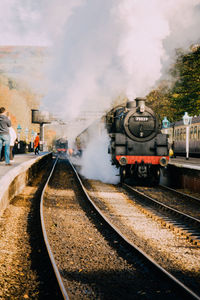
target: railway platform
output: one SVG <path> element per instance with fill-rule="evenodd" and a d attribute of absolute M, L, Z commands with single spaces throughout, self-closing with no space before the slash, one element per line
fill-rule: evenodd
<path fill-rule="evenodd" d="M 33 153 L 23 154 L 19 154 L 15 155 L 14 160 L 9 166 L 5 166 L 5 161 L 0 161 L 0 217 L 7 206 L 14 196 L 20 193 L 24 187 L 30 179 L 40 166 L 43 162 L 52 157 L 52 153 L 46 152 L 41 152 L 38 156 Z"/>
<path fill-rule="evenodd" d="M 174 188 L 185 189 L 191 190 L 191 191 L 196 193 L 200 193 L 200 158 L 198 158 L 190 157 L 187 161 L 185 157 L 178 156 L 175 158 L 170 158 L 170 159 L 167 170 L 162 179 L 161 183 Z"/>
<path fill-rule="evenodd" d="M 5 163 L 5 161 L 0 161 L 0 179 L 1 181 L 2 177 L 9 176 L 10 172 L 10 171 L 26 162 L 27 162 L 33 159 L 34 161 L 37 160 L 38 155 L 37 157 L 34 153 L 30 153 L 26 154 L 19 154 L 15 155 L 14 160 L 11 164 L 10 166 L 6 166 Z M 39 154 L 42 155 L 44 154 Z"/>
<path fill-rule="evenodd" d="M 180 156 L 175 158 L 170 158 L 169 164 L 172 165 L 173 165 L 180 168 L 185 168 L 189 169 L 200 170 L 200 158 L 198 158 L 190 157 L 187 161 L 185 157 L 182 157 Z"/>

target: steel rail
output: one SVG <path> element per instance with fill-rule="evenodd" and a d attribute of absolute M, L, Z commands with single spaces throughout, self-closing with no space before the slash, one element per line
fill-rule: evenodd
<path fill-rule="evenodd" d="M 161 185 L 157 186 L 164 190 L 169 191 L 170 191 L 176 195 L 180 196 L 186 199 L 192 200 L 198 202 L 200 205 L 200 199 L 198 198 L 184 193 L 176 190 L 172 188 L 168 187 L 164 185 Z"/>
<path fill-rule="evenodd" d="M 197 223 L 199 226 L 200 224 L 200 220 L 182 212 L 167 205 L 141 192 L 130 186 L 126 184 L 123 184 L 126 188 L 132 191 L 138 195 L 152 202 L 153 203 L 155 203 L 160 206 L 165 208 L 167 210 L 171 211 L 175 213 L 180 217 L 183 218 L 183 217 L 191 222 L 191 221 Z"/>
<path fill-rule="evenodd" d="M 52 265 L 61 291 L 64 299 L 69 300 L 69 297 L 66 290 L 61 276 L 59 270 L 55 261 L 54 256 L 49 243 L 45 226 L 44 217 L 43 205 L 44 203 L 44 196 L 45 190 L 53 173 L 58 160 L 58 157 L 57 157 L 54 164 L 50 174 L 49 176 L 42 192 L 40 206 L 40 214 L 42 230 L 46 246 L 50 259 Z"/>
<path fill-rule="evenodd" d="M 145 259 L 152 264 L 155 268 L 159 270 L 169 279 L 185 292 L 189 295 L 196 299 L 200 300 L 200 296 L 198 295 L 189 288 L 178 279 L 161 266 L 153 259 L 141 249 L 136 245 L 127 239 L 116 226 L 112 224 L 109 220 L 102 212 L 93 201 L 88 194 L 88 193 L 81 180 L 79 175 L 71 161 L 69 160 L 70 163 L 75 173 L 81 187 L 86 197 L 98 213 L 106 222 L 126 243 L 133 248 Z"/>

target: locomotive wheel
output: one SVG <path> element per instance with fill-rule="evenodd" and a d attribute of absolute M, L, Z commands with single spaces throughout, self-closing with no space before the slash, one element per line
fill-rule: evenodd
<path fill-rule="evenodd" d="M 156 168 L 153 170 L 153 173 L 151 179 L 151 185 L 154 186 L 158 185 L 160 181 L 160 170 Z"/>
<path fill-rule="evenodd" d="M 126 176 L 126 171 L 125 167 L 120 167 L 120 184 L 122 184 L 123 183 Z"/>

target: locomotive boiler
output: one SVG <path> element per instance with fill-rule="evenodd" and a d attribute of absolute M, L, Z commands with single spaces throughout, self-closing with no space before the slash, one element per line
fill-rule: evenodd
<path fill-rule="evenodd" d="M 106 127 L 110 136 L 110 141 L 109 152 L 111 155 L 112 164 L 119 168 L 120 172 L 120 179 L 122 183 L 127 178 L 132 178 L 136 180 L 145 180 L 153 184 L 158 184 L 160 176 L 160 169 L 168 164 L 169 159 L 168 148 L 168 137 L 166 134 L 162 134 L 160 128 L 158 120 L 152 109 L 146 106 L 144 98 L 137 98 L 133 101 L 129 101 L 126 105 L 117 106 L 107 113 L 106 118 Z"/>

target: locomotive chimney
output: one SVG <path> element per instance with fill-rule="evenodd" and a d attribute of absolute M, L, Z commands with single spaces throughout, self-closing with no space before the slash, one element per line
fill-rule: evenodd
<path fill-rule="evenodd" d="M 136 103 L 136 106 L 141 113 L 145 111 L 145 103 L 146 99 L 144 98 L 137 98 L 135 99 Z"/>
<path fill-rule="evenodd" d="M 136 107 L 136 103 L 133 95 L 131 94 L 133 93 L 127 93 L 127 98 L 128 100 L 126 104 L 126 108 L 129 110 L 130 110 Z"/>
<path fill-rule="evenodd" d="M 137 107 L 136 106 L 136 101 L 134 100 L 130 100 L 132 101 L 128 101 L 126 105 L 127 108 L 130 109 Z"/>

